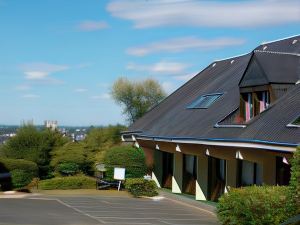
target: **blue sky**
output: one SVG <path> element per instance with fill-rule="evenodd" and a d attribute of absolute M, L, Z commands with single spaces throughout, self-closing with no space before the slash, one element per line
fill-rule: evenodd
<path fill-rule="evenodd" d="M 121 113 L 122 109 L 113 102 L 109 95 L 111 85 L 119 76 L 125 76 L 132 80 L 139 80 L 149 77 L 157 79 L 169 94 L 214 60 L 246 53 L 264 41 L 269 41 L 299 34 L 300 22 L 300 2 L 292 0 L 279 1 L 275 0 L 240 1 L 159 0 L 18 0 L 0 0 L 0 124 L 19 124 L 23 120 L 33 120 L 35 124 L 42 124 L 45 119 L 58 120 L 60 125 L 103 125 L 119 123 L 125 123 L 125 118 Z"/>

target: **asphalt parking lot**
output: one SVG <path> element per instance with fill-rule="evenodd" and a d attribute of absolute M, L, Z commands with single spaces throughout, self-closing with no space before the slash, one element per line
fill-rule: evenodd
<path fill-rule="evenodd" d="M 117 197 L 93 196 L 89 197 L 85 196 L 80 197 L 76 196 L 60 197 L 44 197 L 16 199 L 0 199 L 0 225 L 94 225 L 98 224 L 117 225 L 158 225 L 162 224 L 177 225 L 213 225 L 218 224 L 216 217 L 213 213 L 206 210 L 171 200 L 166 198 L 158 200 L 140 198 L 138 199 L 127 197 Z"/>

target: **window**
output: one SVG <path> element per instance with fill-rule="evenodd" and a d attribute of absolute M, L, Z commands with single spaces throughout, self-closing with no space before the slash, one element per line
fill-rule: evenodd
<path fill-rule="evenodd" d="M 196 109 L 207 108 L 215 102 L 222 94 L 218 93 L 216 94 L 212 94 L 204 95 L 200 97 L 187 107 L 189 109 Z"/>
<path fill-rule="evenodd" d="M 254 116 L 258 115 L 269 107 L 270 103 L 270 95 L 268 91 L 261 91 L 259 92 L 247 93 L 243 93 L 242 96 L 241 114 L 246 122 L 253 118 Z"/>
<path fill-rule="evenodd" d="M 289 127 L 300 128 L 300 116 L 297 117 L 297 118 L 292 121 L 292 122 L 287 125 L 287 127 Z"/>
<path fill-rule="evenodd" d="M 238 160 L 238 174 L 239 172 L 237 185 L 238 187 L 243 186 L 247 186 L 255 184 L 258 185 L 262 185 L 263 181 L 263 168 L 261 164 L 243 160 Z"/>

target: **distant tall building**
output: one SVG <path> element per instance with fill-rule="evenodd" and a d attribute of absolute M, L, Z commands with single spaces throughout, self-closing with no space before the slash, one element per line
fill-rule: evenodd
<path fill-rule="evenodd" d="M 50 129 L 54 131 L 55 130 L 57 130 L 58 124 L 58 122 L 57 121 L 47 120 L 44 122 L 45 127 Z"/>

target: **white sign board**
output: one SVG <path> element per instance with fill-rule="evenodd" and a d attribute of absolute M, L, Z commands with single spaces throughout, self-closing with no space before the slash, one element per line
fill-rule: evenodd
<path fill-rule="evenodd" d="M 114 179 L 117 180 L 125 180 L 125 168 L 114 168 Z"/>

